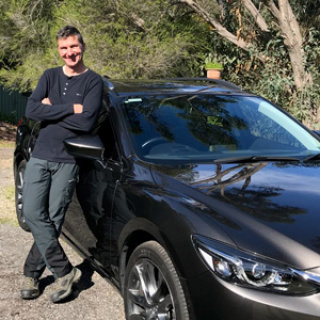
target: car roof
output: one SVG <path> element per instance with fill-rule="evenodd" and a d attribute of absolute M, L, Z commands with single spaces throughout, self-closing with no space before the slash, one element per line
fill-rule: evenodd
<path fill-rule="evenodd" d="M 204 78 L 183 78 L 167 79 L 145 80 L 126 80 L 110 79 L 104 78 L 104 82 L 107 90 L 115 95 L 121 96 L 159 94 L 182 93 L 220 93 L 244 93 L 241 87 L 227 81 Z"/>

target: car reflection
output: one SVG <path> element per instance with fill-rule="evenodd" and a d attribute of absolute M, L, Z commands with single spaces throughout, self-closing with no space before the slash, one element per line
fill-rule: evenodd
<path fill-rule="evenodd" d="M 131 219 L 133 215 L 128 206 L 125 194 L 120 185 L 115 178 L 112 171 L 104 167 L 103 163 L 97 161 L 93 161 L 80 166 L 79 180 L 77 188 L 77 197 L 88 226 L 94 236 L 96 241 L 94 246 L 92 242 L 88 249 L 94 259 L 104 266 L 111 267 L 112 271 L 119 266 L 117 244 L 117 240 L 124 225 Z"/>
<path fill-rule="evenodd" d="M 265 221 L 283 223 L 295 223 L 295 216 L 305 214 L 306 212 L 305 208 L 301 208 L 282 204 L 281 199 L 287 191 L 275 185 L 259 185 L 258 189 L 252 182 L 254 175 L 264 168 L 268 166 L 268 162 L 256 162 L 258 163 L 238 164 L 231 166 L 224 166 L 220 164 L 216 165 L 215 174 L 204 178 L 198 179 L 190 184 L 207 194 L 211 195 L 231 204 L 257 218 Z M 197 175 L 197 169 L 195 168 L 192 174 Z"/>

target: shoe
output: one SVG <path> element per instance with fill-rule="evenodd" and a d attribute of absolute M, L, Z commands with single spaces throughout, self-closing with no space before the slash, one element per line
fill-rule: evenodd
<path fill-rule="evenodd" d="M 39 287 L 39 280 L 31 277 L 24 276 L 23 279 L 22 287 L 20 291 L 21 297 L 23 299 L 33 299 L 37 298 L 40 294 Z"/>
<path fill-rule="evenodd" d="M 57 278 L 52 288 L 51 301 L 54 303 L 60 302 L 60 301 L 65 299 L 66 298 L 71 294 L 73 285 L 77 283 L 79 280 L 81 276 L 81 272 L 78 268 L 73 268 L 70 273 L 60 278 Z"/>

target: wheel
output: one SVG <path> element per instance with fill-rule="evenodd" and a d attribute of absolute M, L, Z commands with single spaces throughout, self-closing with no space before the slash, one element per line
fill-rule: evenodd
<path fill-rule="evenodd" d="M 21 228 L 26 231 L 30 231 L 29 227 L 27 225 L 23 216 L 22 205 L 22 194 L 23 188 L 24 174 L 26 166 L 27 161 L 23 160 L 22 160 L 18 166 L 16 173 L 15 180 L 15 197 L 16 213 L 18 222 Z"/>
<path fill-rule="evenodd" d="M 185 295 L 179 278 L 172 261 L 163 247 L 158 243 L 154 241 L 149 241 L 137 247 L 132 254 L 130 258 L 126 269 L 124 289 L 124 298 L 126 317 L 127 320 L 139 320 L 189 320 L 190 318 Z"/>

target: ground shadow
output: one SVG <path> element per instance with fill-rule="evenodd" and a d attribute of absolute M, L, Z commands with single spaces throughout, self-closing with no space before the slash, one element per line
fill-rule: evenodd
<path fill-rule="evenodd" d="M 61 301 L 57 303 L 66 303 L 74 300 L 78 297 L 81 292 L 90 288 L 94 285 L 92 278 L 94 271 L 89 260 L 85 259 L 82 263 L 76 266 L 82 273 L 81 277 L 78 283 L 73 286 L 73 290 L 70 296 L 65 299 Z M 40 280 L 39 287 L 40 292 L 42 295 L 44 291 L 47 286 L 49 286 L 54 283 L 54 277 L 51 275 Z"/>

